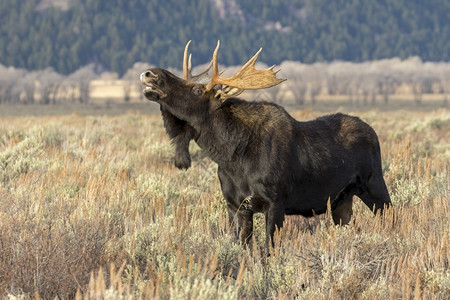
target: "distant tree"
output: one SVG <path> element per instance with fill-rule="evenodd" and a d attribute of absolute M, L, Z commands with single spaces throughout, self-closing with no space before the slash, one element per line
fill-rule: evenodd
<path fill-rule="evenodd" d="M 360 84 L 360 92 L 362 99 L 363 104 L 366 105 L 369 103 L 369 96 L 370 98 L 372 103 L 375 102 L 376 92 L 376 77 L 373 73 L 366 69 L 363 73 L 361 79 Z M 358 74 L 355 75 L 358 76 Z"/>
<path fill-rule="evenodd" d="M 327 64 L 321 63 L 316 63 L 314 64 L 309 66 L 308 71 L 309 87 L 309 92 L 311 101 L 313 105 L 316 104 L 317 98 L 317 97 L 322 90 L 324 85 Z"/>
<path fill-rule="evenodd" d="M 402 67 L 402 72 L 404 82 L 409 85 L 413 94 L 414 103 L 418 105 L 422 104 L 423 94 L 426 93 L 430 93 L 432 89 L 433 82 L 437 81 L 436 75 L 434 70 L 432 70 L 425 65 L 420 58 L 416 57 L 411 57 L 403 62 Z"/>
<path fill-rule="evenodd" d="M 22 91 L 18 84 L 20 79 L 24 77 L 26 71 L 22 69 L 18 69 L 11 67 L 7 68 L 1 65 L 0 66 L 0 103 L 18 103 L 20 100 L 20 95 Z"/>
<path fill-rule="evenodd" d="M 377 87 L 379 92 L 381 93 L 384 104 L 386 105 L 389 103 L 390 95 L 394 93 L 395 89 L 395 85 L 396 81 L 394 76 L 391 74 L 379 74 L 377 78 Z"/>
<path fill-rule="evenodd" d="M 363 69 L 358 67 L 358 65 L 350 62 L 344 62 L 338 61 L 329 64 L 325 72 L 327 89 L 329 94 L 336 95 L 347 95 L 349 103 L 352 104 L 356 95 L 357 98 L 360 88 L 361 82 L 360 73 Z"/>
<path fill-rule="evenodd" d="M 293 93 L 295 98 L 294 100 L 297 105 L 304 105 L 306 97 L 307 88 L 307 84 L 305 80 L 300 76 L 299 76 L 287 82 L 289 89 Z"/>
<path fill-rule="evenodd" d="M 57 100 L 63 80 L 63 76 L 50 68 L 46 69 L 38 72 L 38 81 L 39 83 L 38 88 L 38 92 L 40 95 L 40 102 L 43 104 L 56 104 Z"/>
<path fill-rule="evenodd" d="M 279 68 L 281 69 L 280 73 L 280 77 L 288 79 L 285 84 L 285 89 L 291 92 L 294 96 L 294 102 L 298 105 L 304 105 L 307 91 L 307 80 L 308 78 L 307 65 L 298 62 L 290 61 L 285 61 L 280 64 Z"/>
<path fill-rule="evenodd" d="M 450 90 L 450 63 L 439 63 L 441 64 L 437 64 L 436 68 L 438 81 L 439 86 L 443 95 L 443 103 L 444 107 L 448 106 Z"/>
<path fill-rule="evenodd" d="M 23 102 L 26 104 L 34 104 L 35 102 L 35 96 L 37 85 L 38 76 L 38 72 L 33 71 L 30 71 L 26 72 L 23 78 L 23 89 L 24 95 Z"/>
<path fill-rule="evenodd" d="M 65 83 L 66 87 L 70 90 L 69 96 L 70 95 L 72 101 L 77 101 L 81 103 L 88 103 L 90 98 L 89 93 L 90 92 L 89 87 L 90 82 L 94 79 L 98 77 L 94 70 L 94 65 L 90 64 L 77 70 L 66 78 Z"/>
<path fill-rule="evenodd" d="M 378 93 L 382 97 L 384 104 L 388 104 L 391 96 L 395 91 L 396 86 L 402 82 L 403 78 L 401 64 L 402 66 L 402 61 L 398 58 L 393 58 L 391 59 L 385 59 L 372 62 L 371 67 L 372 74 L 375 76 L 375 82 L 376 89 Z M 375 104 L 375 97 L 372 97 L 373 103 L 371 104 Z"/>
<path fill-rule="evenodd" d="M 333 95 L 337 95 L 339 92 L 339 78 L 337 74 L 329 72 L 331 71 L 329 67 L 327 70 L 326 79 L 326 86 L 328 94 Z"/>

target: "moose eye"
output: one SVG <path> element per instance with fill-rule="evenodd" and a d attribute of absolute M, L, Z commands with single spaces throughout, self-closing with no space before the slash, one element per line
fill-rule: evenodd
<path fill-rule="evenodd" d="M 195 96 L 200 96 L 203 92 L 201 88 L 197 87 L 193 87 L 192 91 Z"/>

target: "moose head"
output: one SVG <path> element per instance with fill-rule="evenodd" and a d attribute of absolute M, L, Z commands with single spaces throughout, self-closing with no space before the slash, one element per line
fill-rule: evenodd
<path fill-rule="evenodd" d="M 262 49 L 259 50 L 240 70 L 230 77 L 221 77 L 222 72 L 219 72 L 217 59 L 220 42 L 219 40 L 214 52 L 212 60 L 207 69 L 199 75 L 192 75 L 191 68 L 191 55 L 188 56 L 188 49 L 191 41 L 189 41 L 185 48 L 183 60 L 183 78 L 179 78 L 167 70 L 159 68 L 152 68 L 147 70 L 140 75 L 140 82 L 146 86 L 143 92 L 146 98 L 150 100 L 158 103 L 176 117 L 187 121 L 195 122 L 200 120 L 185 120 L 189 116 L 196 117 L 204 111 L 221 105 L 226 99 L 237 96 L 245 90 L 251 90 L 268 88 L 279 84 L 285 80 L 276 77 L 278 71 L 274 71 L 274 66 L 264 70 L 256 70 L 255 63 Z M 212 67 L 212 75 L 208 74 Z"/>

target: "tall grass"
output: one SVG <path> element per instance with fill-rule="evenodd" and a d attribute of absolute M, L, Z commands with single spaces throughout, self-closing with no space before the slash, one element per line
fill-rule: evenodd
<path fill-rule="evenodd" d="M 239 245 L 227 223 L 228 218 L 216 174 L 216 165 L 202 155 L 198 148 L 192 143 L 193 165 L 188 171 L 176 170 L 172 163 L 173 150 L 164 131 L 160 117 L 129 113 L 118 116 L 80 116 L 75 114 L 56 117 L 21 117 L 0 119 L 0 297 L 83 299 L 89 298 L 236 299 L 240 298 L 319 299 L 450 299 L 449 199 L 450 115 L 446 109 L 429 113 L 369 111 L 357 114 L 374 127 L 380 138 L 386 182 L 395 207 L 384 218 L 376 217 L 357 199 L 354 203 L 354 216 L 350 225 L 343 227 L 333 226 L 329 214 L 308 219 L 297 216 L 288 217 L 282 230 L 276 233 L 276 246 L 268 258 L 263 254 L 264 240 L 264 221 L 261 215 L 255 217 L 256 230 L 252 253 Z M 304 121 L 318 115 L 310 111 L 293 112 L 296 118 Z"/>

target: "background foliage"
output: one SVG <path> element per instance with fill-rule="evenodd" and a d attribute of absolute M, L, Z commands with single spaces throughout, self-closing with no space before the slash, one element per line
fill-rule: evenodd
<path fill-rule="evenodd" d="M 449 61 L 450 25 L 448 21 L 450 2 L 446 0 L 421 0 L 417 1 L 399 0 L 338 0 L 334 1 L 316 0 L 272 0 L 252 1 L 226 0 L 176 0 L 113 0 L 109 1 L 91 0 L 63 0 L 59 1 L 21 0 L 3 0 L 0 9 L 0 64 L 33 70 L 51 67 L 59 73 L 68 74 L 85 65 L 93 63 L 98 67 L 122 74 L 136 62 L 141 61 L 164 67 L 179 67 L 181 63 L 180 50 L 190 38 L 194 41 L 195 53 L 194 64 L 207 62 L 218 38 L 222 41 L 221 62 L 228 66 L 240 64 L 261 46 L 265 48 L 260 59 L 269 64 L 278 64 L 286 59 L 307 63 L 336 60 L 357 61 L 372 60 L 397 56 L 403 58 L 418 56 L 425 61 Z M 60 6 L 58 2 L 69 4 Z"/>

